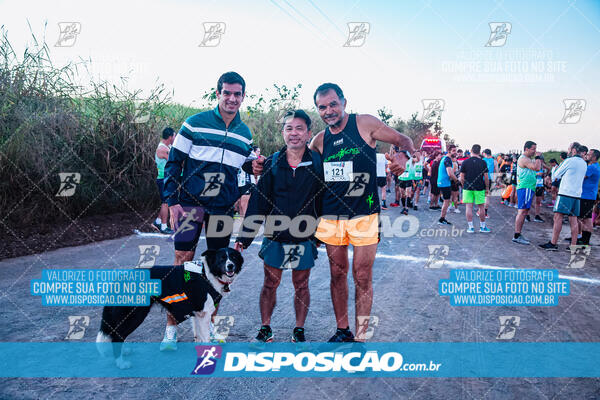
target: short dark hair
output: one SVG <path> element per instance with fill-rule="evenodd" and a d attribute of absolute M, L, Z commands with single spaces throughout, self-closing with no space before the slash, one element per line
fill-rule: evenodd
<path fill-rule="evenodd" d="M 530 149 L 532 146 L 536 145 L 536 143 L 532 141 L 526 141 L 524 145 L 524 150 Z"/>
<path fill-rule="evenodd" d="M 583 145 L 579 145 L 576 150 L 579 153 L 585 152 L 586 154 L 588 151 L 588 150 L 587 146 Z"/>
<path fill-rule="evenodd" d="M 474 144 L 471 149 L 471 152 L 474 154 L 479 155 L 481 151 L 481 146 L 478 144 Z"/>
<path fill-rule="evenodd" d="M 246 85 L 244 80 L 241 75 L 235 72 L 231 71 L 225 73 L 221 75 L 217 83 L 217 92 L 221 94 L 223 83 L 233 84 L 237 83 L 242 86 L 242 94 L 244 94 Z"/>
<path fill-rule="evenodd" d="M 162 133 L 162 137 L 163 139 L 167 139 L 172 136 L 174 135 L 174 131 L 171 127 L 167 127 L 163 129 Z"/>
<path fill-rule="evenodd" d="M 482 152 L 487 155 L 491 155 L 492 154 L 490 149 L 486 149 Z"/>
<path fill-rule="evenodd" d="M 597 160 L 600 159 L 600 151 L 596 149 L 591 149 L 593 150 L 589 150 L 592 152 L 592 156 Z"/>
<path fill-rule="evenodd" d="M 568 156 L 567 152 L 561 152 L 560 154 L 560 158 L 564 160 L 564 159 L 568 158 Z"/>
<path fill-rule="evenodd" d="M 548 161 L 551 163 L 553 163 L 558 164 L 557 160 L 554 158 L 553 158 Z"/>
<path fill-rule="evenodd" d="M 447 146 L 447 150 L 449 153 L 452 149 L 456 148 L 456 145 L 452 144 L 451 144 Z"/>
<path fill-rule="evenodd" d="M 316 98 L 318 94 L 322 94 L 326 93 L 331 90 L 333 90 L 337 95 L 340 100 L 344 100 L 344 95 L 342 90 L 337 84 L 331 83 L 323 83 L 314 91 L 313 99 L 316 106 Z"/>
<path fill-rule="evenodd" d="M 283 119 L 285 126 L 285 120 L 286 122 L 288 118 L 299 118 L 305 121 L 307 127 L 307 131 L 311 129 L 311 119 L 309 115 L 303 110 L 302 109 L 298 109 L 296 110 L 291 110 L 287 111 Z"/>

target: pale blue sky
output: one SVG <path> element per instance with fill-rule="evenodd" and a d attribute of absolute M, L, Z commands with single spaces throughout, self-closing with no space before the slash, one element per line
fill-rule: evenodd
<path fill-rule="evenodd" d="M 249 93 L 255 93 L 275 83 L 303 84 L 302 106 L 312 107 L 312 94 L 317 85 L 326 81 L 337 82 L 345 92 L 351 110 L 370 114 L 384 106 L 405 119 L 414 111 L 422 111 L 421 99 L 442 98 L 446 105 L 442 120 L 447 132 L 464 148 L 476 142 L 496 151 L 519 148 L 525 140 L 535 140 L 541 149 L 564 148 L 570 141 L 577 140 L 591 147 L 599 147 L 600 111 L 600 1 L 547 1 L 539 2 L 505 1 L 450 2 L 446 1 L 359 1 L 273 0 L 248 2 L 238 1 L 108 1 L 101 2 L 0 0 L 0 23 L 4 25 L 13 44 L 22 47 L 29 38 L 28 20 L 36 33 L 42 32 L 44 21 L 48 23 L 46 36 L 51 44 L 58 38 L 58 22 L 81 22 L 81 30 L 74 47 L 52 47 L 53 58 L 58 64 L 84 57 L 93 59 L 93 71 L 111 80 L 123 74 L 130 74 L 129 87 L 147 89 L 158 79 L 174 90 L 174 100 L 186 104 L 199 101 L 202 93 L 215 85 L 218 75 L 227 70 L 236 70 L 246 78 Z M 563 115 L 565 97 L 586 99 L 586 108 L 578 124 L 558 124 Z M 226 30 L 218 47 L 198 47 L 204 35 L 203 22 L 225 22 Z M 348 36 L 347 22 L 369 22 L 370 30 L 362 47 L 342 47 Z M 490 36 L 489 22 L 509 22 L 513 27 L 504 47 L 484 47 Z M 517 68 L 496 74 L 484 69 L 499 66 Z M 481 71 L 461 73 L 459 69 L 477 66 Z M 525 50 L 534 51 L 539 58 L 521 53 Z M 535 66 L 540 72 L 525 76 Z M 506 64 L 511 59 L 519 63 Z"/>

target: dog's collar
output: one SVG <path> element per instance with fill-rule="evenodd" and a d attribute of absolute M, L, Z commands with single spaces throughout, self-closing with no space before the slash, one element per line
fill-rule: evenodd
<path fill-rule="evenodd" d="M 207 280 L 210 285 L 210 281 L 206 274 L 206 269 L 204 268 L 205 262 L 205 258 L 201 256 L 199 260 L 195 261 L 184 262 L 184 270 L 197 273 Z M 216 277 L 214 278 L 224 286 L 223 291 L 226 292 L 230 292 L 229 282 L 225 282 Z"/>

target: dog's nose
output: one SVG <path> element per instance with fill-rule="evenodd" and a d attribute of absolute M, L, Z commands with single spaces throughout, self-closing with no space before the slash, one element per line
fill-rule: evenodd
<path fill-rule="evenodd" d="M 227 263 L 225 267 L 225 269 L 227 272 L 231 272 L 234 271 L 235 265 L 231 263 Z"/>

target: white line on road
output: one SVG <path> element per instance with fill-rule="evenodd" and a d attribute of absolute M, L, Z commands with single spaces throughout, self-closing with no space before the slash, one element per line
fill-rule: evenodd
<path fill-rule="evenodd" d="M 514 270 L 520 268 L 494 266 L 482 264 L 476 261 L 468 262 L 448 260 L 444 260 L 444 264 L 450 268 L 475 268 L 501 270 Z M 376 256 L 378 258 L 394 259 L 400 261 L 405 261 L 425 264 L 428 260 L 428 258 L 410 256 L 408 255 L 389 255 L 378 252 Z M 600 280 L 598 279 L 559 274 L 559 278 L 568 280 L 596 285 L 600 285 Z M 165 238 L 170 236 L 158 233 L 146 233 L 135 230 L 134 232 L 139 236 L 144 237 L 161 237 Z M 251 243 L 254 245 L 261 245 L 262 241 L 255 240 Z M 321 252 L 327 252 L 324 248 L 320 247 L 318 250 Z M 232 238 L 229 242 L 233 242 L 236 240 Z M 349 251 L 349 255 L 352 256 L 352 251 Z"/>

